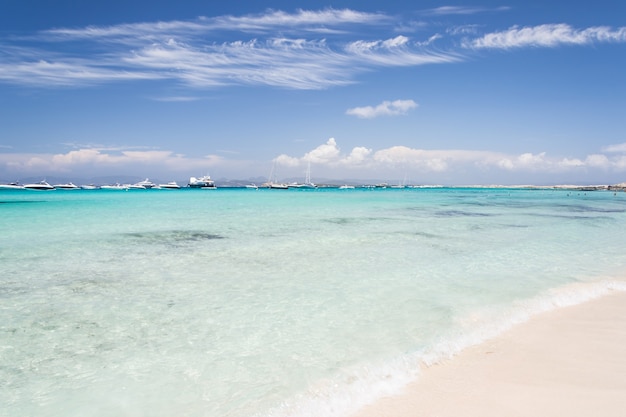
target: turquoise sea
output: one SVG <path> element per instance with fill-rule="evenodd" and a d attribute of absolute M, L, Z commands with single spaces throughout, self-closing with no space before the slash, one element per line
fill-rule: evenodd
<path fill-rule="evenodd" d="M 419 376 L 421 368 L 458 352 L 542 311 L 582 302 L 614 290 L 626 290 L 626 193 L 482 188 L 436 188 L 428 189 L 206 190 L 68 191 L 1 191 L 0 201 L 0 416 L 194 417 L 345 417 L 366 403 L 399 390 Z"/>

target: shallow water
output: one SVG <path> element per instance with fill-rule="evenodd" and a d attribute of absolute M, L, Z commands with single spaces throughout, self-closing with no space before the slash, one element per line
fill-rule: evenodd
<path fill-rule="evenodd" d="M 419 363 L 435 361 L 494 334 L 531 314 L 562 304 L 578 302 L 614 288 L 624 288 L 626 193 L 541 190 L 444 188 L 440 189 L 332 190 L 229 190 L 53 191 L 6 191 L 0 193 L 0 399 L 6 416 L 320 416 L 343 416 L 373 398 L 398 389 L 419 374 Z"/>

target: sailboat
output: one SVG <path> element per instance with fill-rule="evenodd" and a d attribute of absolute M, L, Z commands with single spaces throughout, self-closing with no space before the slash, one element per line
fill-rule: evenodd
<path fill-rule="evenodd" d="M 288 185 L 289 188 L 311 189 L 318 188 L 315 184 L 311 182 L 310 173 L 310 162 L 309 160 L 307 170 L 305 176 L 305 182 L 303 183 L 293 183 Z"/>
<path fill-rule="evenodd" d="M 391 188 L 402 189 L 407 188 L 407 174 L 405 173 L 403 181 L 398 183 L 397 185 L 391 185 Z"/>
<path fill-rule="evenodd" d="M 274 161 L 268 180 L 263 186 L 270 189 L 287 189 L 289 188 L 287 184 L 281 183 L 276 182 L 275 177 L 275 169 L 276 161 Z"/>

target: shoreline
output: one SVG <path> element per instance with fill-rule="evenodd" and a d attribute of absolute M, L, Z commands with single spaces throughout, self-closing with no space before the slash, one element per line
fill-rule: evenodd
<path fill-rule="evenodd" d="M 383 398 L 355 413 L 351 417 L 421 417 L 425 416 L 450 417 L 555 416 L 579 417 L 594 415 L 621 417 L 626 407 L 626 321 L 626 291 L 612 291 L 606 295 L 576 305 L 564 307 L 536 315 L 526 322 L 517 325 L 494 338 L 468 348 L 451 358 L 423 369 L 417 381 L 413 382 L 400 395 Z"/>

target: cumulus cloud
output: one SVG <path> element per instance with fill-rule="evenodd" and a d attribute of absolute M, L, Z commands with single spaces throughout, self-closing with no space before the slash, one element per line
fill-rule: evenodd
<path fill-rule="evenodd" d="M 346 114 L 358 117 L 359 118 L 373 118 L 381 116 L 389 116 L 404 115 L 408 113 L 408 111 L 418 106 L 416 102 L 412 100 L 396 100 L 394 101 L 384 101 L 376 106 L 355 107 L 347 110 Z"/>
<path fill-rule="evenodd" d="M 340 155 L 340 151 L 334 138 L 330 138 L 325 144 L 319 146 L 313 150 L 304 155 L 304 159 L 313 163 L 332 163 L 337 161 Z"/>
<path fill-rule="evenodd" d="M 363 147 L 355 147 L 347 153 L 342 152 L 335 138 L 331 139 L 300 157 L 281 155 L 280 159 L 285 166 L 301 166 L 309 161 L 318 165 L 317 171 L 325 168 L 335 170 L 342 168 L 349 169 L 352 173 L 382 172 L 396 173 L 400 171 L 423 175 L 436 175 L 445 174 L 457 178 L 462 181 L 469 175 L 488 172 L 490 176 L 513 173 L 518 177 L 529 175 L 554 175 L 562 173 L 581 173 L 586 175 L 590 170 L 618 172 L 626 171 L 626 154 L 614 158 L 601 154 L 588 155 L 582 158 L 566 158 L 552 157 L 544 152 L 534 153 L 508 154 L 500 152 L 457 149 L 422 149 L 403 146 L 396 146 L 375 150 Z"/>
<path fill-rule="evenodd" d="M 156 168 L 177 171 L 186 171 L 190 169 L 203 169 L 223 163 L 223 158 L 215 155 L 209 155 L 199 158 L 190 158 L 168 151 L 149 150 L 145 151 L 127 150 L 110 150 L 89 148 L 70 151 L 66 153 L 50 154 L 0 154 L 0 171 L 3 167 L 19 173 L 39 172 L 56 173 L 68 173 L 87 169 L 99 171 L 118 172 L 127 170 L 132 171 L 139 169 L 152 169 Z"/>
<path fill-rule="evenodd" d="M 608 168 L 610 165 L 610 161 L 608 157 L 604 155 L 598 154 L 592 154 L 594 155 L 589 155 L 585 160 L 585 165 L 591 167 L 604 168 Z"/>
<path fill-rule="evenodd" d="M 347 157 L 342 158 L 340 162 L 345 165 L 349 166 L 356 167 L 363 165 L 367 162 L 368 158 L 372 153 L 372 149 L 370 149 L 363 147 L 355 147 Z"/>
<path fill-rule="evenodd" d="M 285 154 L 281 154 L 273 160 L 277 163 L 276 164 L 288 167 L 294 167 L 299 166 L 300 162 L 299 158 L 289 156 Z"/>
<path fill-rule="evenodd" d="M 374 172 L 378 175 L 396 175 L 400 172 L 424 178 L 431 176 L 444 175 L 460 184 L 473 175 L 488 173 L 490 179 L 502 174 L 514 173 L 517 179 L 539 174 L 549 179 L 551 175 L 564 173 L 586 175 L 592 172 L 620 174 L 626 173 L 626 153 L 608 154 L 596 153 L 580 157 L 553 157 L 544 152 L 534 153 L 508 154 L 500 152 L 459 149 L 423 149 L 404 146 L 393 146 L 376 150 L 360 146 L 356 146 L 343 152 L 336 139 L 331 138 L 300 156 L 282 154 L 274 159 L 275 164 L 282 167 L 281 174 L 285 175 L 309 163 L 317 165 L 314 169 L 317 175 L 323 176 L 327 173 L 338 173 L 336 179 L 347 178 L 373 178 Z M 244 169 L 249 169 L 249 162 L 212 155 L 200 157 L 190 157 L 163 150 L 153 150 L 87 148 L 56 154 L 32 154 L 0 153 L 0 175 L 11 173 L 11 180 L 17 175 L 48 175 L 66 173 L 87 172 L 91 175 L 109 175 L 114 172 L 147 176 L 149 172 L 190 173 L 211 171 L 224 173 L 227 169 L 240 176 Z"/>

